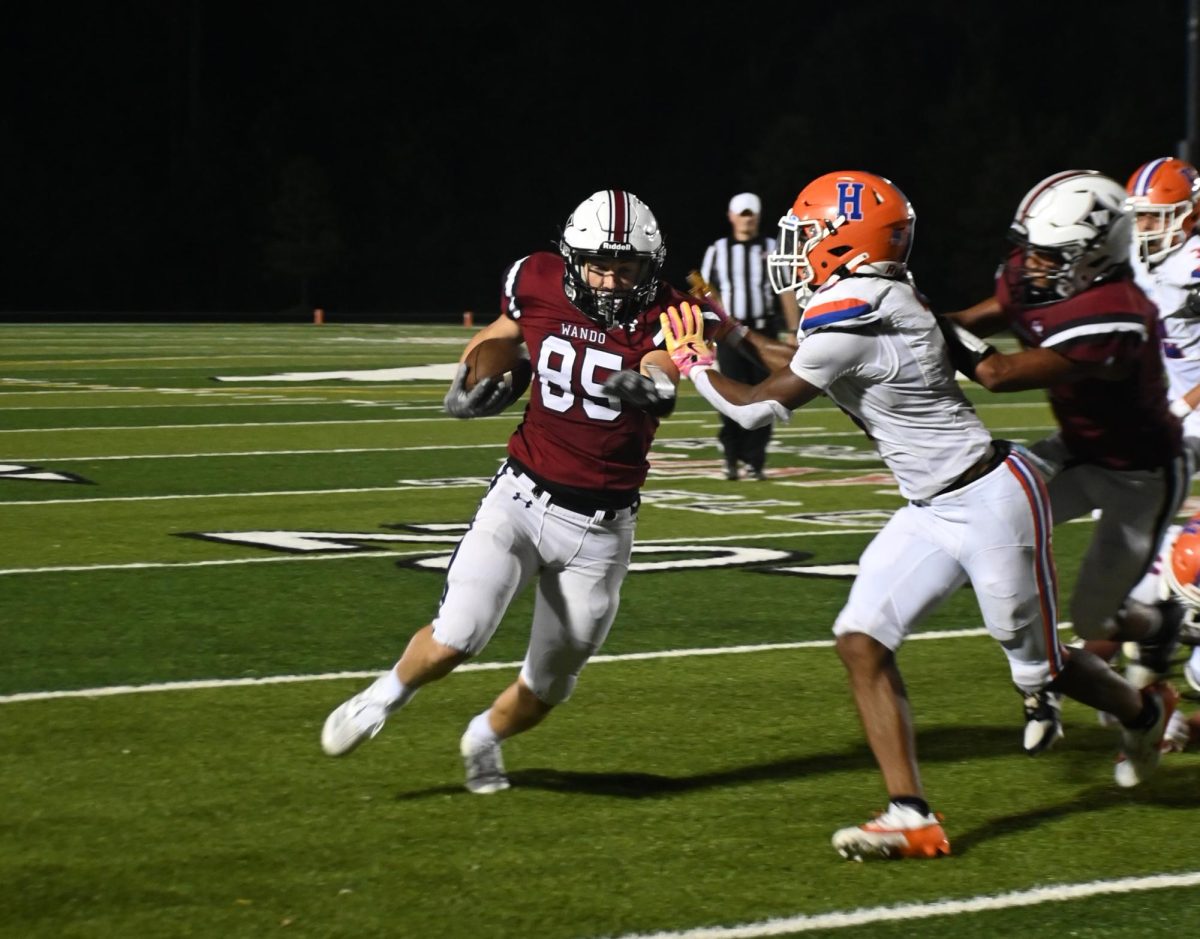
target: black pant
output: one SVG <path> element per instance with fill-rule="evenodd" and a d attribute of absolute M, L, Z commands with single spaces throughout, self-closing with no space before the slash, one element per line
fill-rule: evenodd
<path fill-rule="evenodd" d="M 723 448 L 726 464 L 733 465 L 740 460 L 755 470 L 760 470 L 765 466 L 766 452 L 772 432 L 772 424 L 751 430 L 744 429 L 732 419 L 722 416 L 722 425 L 718 438 Z M 718 365 L 721 373 L 736 381 L 751 385 L 757 384 L 768 376 L 769 371 L 752 362 L 737 351 L 721 343 L 717 350 Z"/>

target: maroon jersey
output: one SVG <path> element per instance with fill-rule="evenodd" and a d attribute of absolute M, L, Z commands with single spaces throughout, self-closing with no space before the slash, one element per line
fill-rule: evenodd
<path fill-rule="evenodd" d="M 665 346 L 658 315 L 669 306 L 693 299 L 663 282 L 651 307 L 637 316 L 628 327 L 620 326 L 607 330 L 578 310 L 564 295 L 564 259 L 550 252 L 537 252 L 514 263 L 505 273 L 501 313 L 519 322 L 533 367 L 530 396 L 522 421 L 509 439 L 508 454 L 541 479 L 571 489 L 627 493 L 631 500 L 645 480 L 649 466 L 647 456 L 660 420 L 606 395 L 601 387 L 612 374 L 623 369 L 638 370 L 644 354 Z"/>
<path fill-rule="evenodd" d="M 996 294 L 1012 330 L 1024 346 L 1050 348 L 1076 363 L 1128 362 L 1132 366 L 1126 377 L 1116 380 L 1091 378 L 1059 383 L 1048 388 L 1049 401 L 1067 447 L 1078 460 L 1118 470 L 1149 469 L 1163 466 L 1181 453 L 1180 422 L 1169 412 L 1157 326 L 1156 308 L 1130 278 L 1110 281 L 1060 301 L 1028 306 L 1016 302 L 1004 273 L 997 277 Z"/>

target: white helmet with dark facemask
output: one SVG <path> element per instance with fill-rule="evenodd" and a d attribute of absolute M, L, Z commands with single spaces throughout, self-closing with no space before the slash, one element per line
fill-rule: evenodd
<path fill-rule="evenodd" d="M 660 273 L 665 255 L 665 244 L 656 220 L 648 206 L 632 193 L 619 190 L 604 190 L 593 193 L 576 208 L 565 224 L 559 249 L 566 262 L 564 288 L 567 296 L 580 311 L 607 329 L 633 321 L 638 314 L 650 306 L 658 290 Z M 585 267 L 590 259 L 638 261 L 639 266 L 632 287 L 620 289 L 589 287 Z"/>
<path fill-rule="evenodd" d="M 1020 204 L 1010 228 L 1010 237 L 1023 251 L 1021 262 L 1015 270 L 1025 302 L 1038 303 L 1062 300 L 1121 273 L 1128 263 L 1133 225 L 1132 213 L 1126 205 L 1126 190 L 1112 179 L 1092 170 L 1070 170 L 1047 177 L 1027 193 Z"/>

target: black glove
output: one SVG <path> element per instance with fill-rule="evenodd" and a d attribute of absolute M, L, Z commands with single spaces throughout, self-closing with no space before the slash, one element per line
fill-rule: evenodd
<path fill-rule="evenodd" d="M 1183 317 L 1190 318 L 1200 317 L 1200 289 L 1195 285 L 1190 285 L 1185 292 L 1185 299 L 1177 314 Z"/>
<path fill-rule="evenodd" d="M 993 346 L 965 329 L 952 320 L 942 317 L 937 317 L 937 322 L 945 341 L 951 364 L 958 371 L 972 380 L 976 380 L 976 369 L 979 363 L 997 351 Z"/>
<path fill-rule="evenodd" d="M 664 417 L 673 412 L 677 400 L 675 385 L 659 367 L 647 364 L 646 368 L 652 377 L 648 377 L 637 371 L 627 369 L 614 373 L 603 385 L 604 392 L 655 417 Z"/>
<path fill-rule="evenodd" d="M 444 398 L 443 406 L 447 414 L 460 418 L 470 418 L 497 415 L 513 401 L 511 382 L 507 379 L 486 378 L 479 381 L 471 391 L 465 391 L 465 379 L 468 372 L 468 366 L 465 362 L 460 364 L 451 385 Z"/>

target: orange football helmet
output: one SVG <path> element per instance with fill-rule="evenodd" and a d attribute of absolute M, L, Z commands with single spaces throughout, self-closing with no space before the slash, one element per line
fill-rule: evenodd
<path fill-rule="evenodd" d="M 811 182 L 799 193 L 789 213 L 781 218 L 777 251 L 768 256 L 768 273 L 776 294 L 791 290 L 803 293 L 854 272 L 903 277 L 912 242 L 915 214 L 907 198 L 889 179 L 863 171 L 844 171 L 826 174 Z"/>
<path fill-rule="evenodd" d="M 1126 186 L 1128 195 L 1127 204 L 1134 210 L 1136 217 L 1135 239 L 1142 261 L 1151 265 L 1158 263 L 1180 247 L 1193 231 L 1200 213 L 1200 174 L 1191 164 L 1179 159 L 1163 157 L 1144 163 L 1131 176 Z"/>
<path fill-rule="evenodd" d="M 1165 565 L 1164 577 L 1175 596 L 1193 608 L 1200 609 L 1200 512 L 1187 521 L 1173 543 L 1169 563 Z"/>

